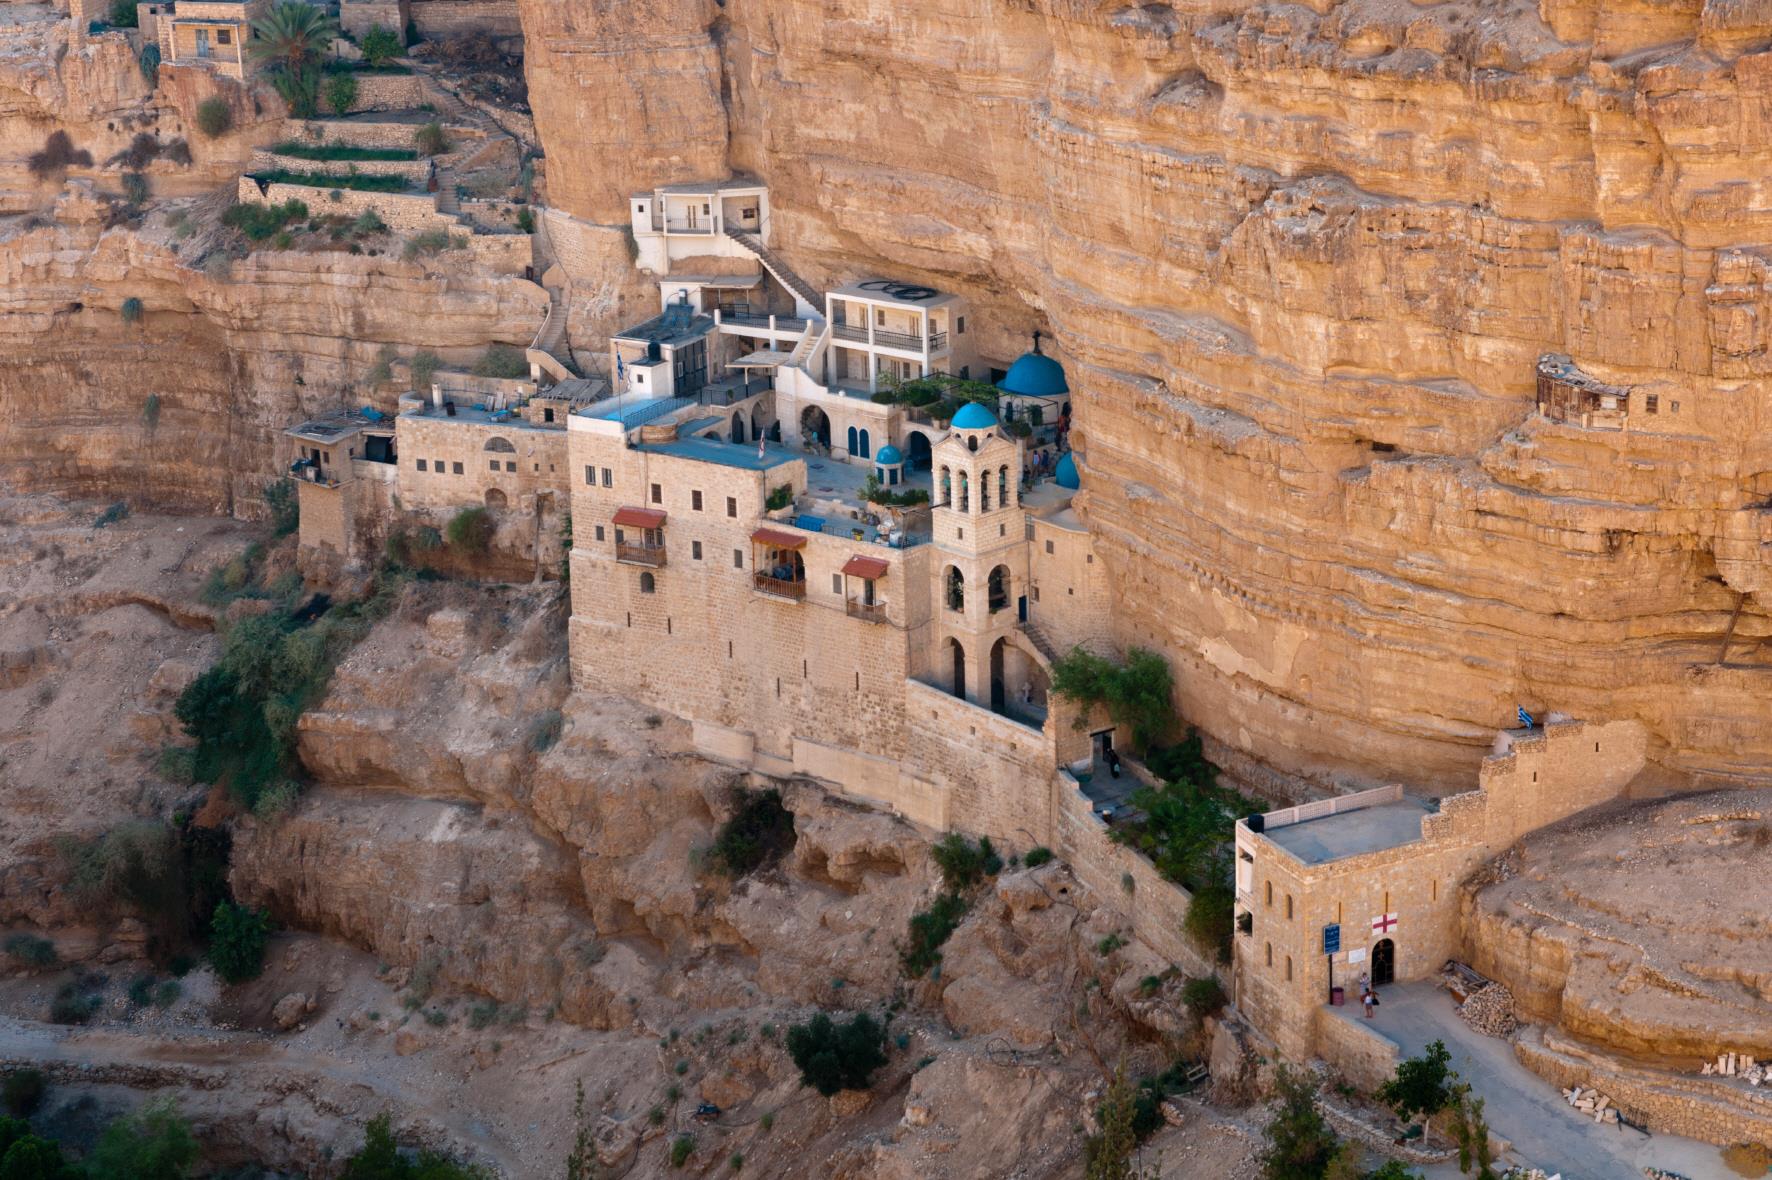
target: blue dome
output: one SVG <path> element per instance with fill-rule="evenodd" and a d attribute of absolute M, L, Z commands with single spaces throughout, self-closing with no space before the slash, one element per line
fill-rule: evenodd
<path fill-rule="evenodd" d="M 1066 452 L 1059 461 L 1055 469 L 1055 478 L 1058 485 L 1063 488 L 1075 490 L 1080 488 L 1080 478 L 1073 452 Z"/>
<path fill-rule="evenodd" d="M 965 406 L 961 407 L 952 419 L 952 427 L 957 429 L 980 430 L 995 427 L 998 423 L 998 419 L 988 408 L 977 402 L 968 402 Z"/>
<path fill-rule="evenodd" d="M 1046 398 L 1059 397 L 1069 393 L 1069 387 L 1062 366 L 1052 358 L 1037 352 L 1029 352 L 1023 354 L 1012 366 L 998 386 L 1004 392 L 1015 395 Z"/>
<path fill-rule="evenodd" d="M 880 465 L 896 465 L 903 463 L 903 457 L 900 451 L 893 445 L 889 443 L 880 448 L 876 453 L 875 462 Z"/>

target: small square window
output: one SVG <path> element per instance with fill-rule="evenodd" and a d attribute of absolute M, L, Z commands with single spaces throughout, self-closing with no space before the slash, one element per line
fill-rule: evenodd
<path fill-rule="evenodd" d="M 733 558 L 734 568 L 740 569 L 744 569 L 743 560 L 743 553 L 741 549 L 733 549 Z"/>
<path fill-rule="evenodd" d="M 601 542 L 605 540 L 605 527 L 602 525 L 596 525 L 594 529 L 595 540 Z"/>
<path fill-rule="evenodd" d="M 585 469 L 585 483 L 589 486 L 596 486 L 596 468 L 591 465 L 586 465 Z"/>
<path fill-rule="evenodd" d="M 1044 548 L 1046 554 L 1051 555 L 1054 553 L 1054 542 L 1050 539 L 1045 541 Z"/>
<path fill-rule="evenodd" d="M 965 535 L 963 527 L 957 527 L 956 531 L 957 539 L 963 540 Z"/>
<path fill-rule="evenodd" d="M 662 489 L 660 484 L 654 483 L 650 485 L 650 499 L 652 503 L 657 504 L 662 503 Z"/>
<path fill-rule="evenodd" d="M 463 463 L 459 461 L 452 462 L 452 474 L 460 475 L 464 473 Z"/>
<path fill-rule="evenodd" d="M 427 461 L 423 459 L 416 459 L 416 469 L 421 472 L 427 471 Z"/>
<path fill-rule="evenodd" d="M 433 470 L 438 473 L 443 473 L 445 470 L 445 465 L 443 460 L 432 459 Z"/>
<path fill-rule="evenodd" d="M 551 423 L 555 421 L 555 410 L 552 408 L 544 408 L 543 413 L 543 419 L 545 423 Z"/>
<path fill-rule="evenodd" d="M 491 472 L 497 472 L 499 469 L 499 460 L 490 460 L 489 463 Z"/>
<path fill-rule="evenodd" d="M 232 30 L 227 28 L 221 28 L 216 30 L 217 43 L 223 45 L 231 44 Z"/>
<path fill-rule="evenodd" d="M 965 330 L 965 318 L 963 315 L 956 317 L 956 334 L 964 334 Z M 961 375 L 964 376 L 964 369 Z"/>
<path fill-rule="evenodd" d="M 1676 414 L 1680 411 L 1680 403 L 1677 399 L 1670 402 L 1670 412 Z"/>
<path fill-rule="evenodd" d="M 692 490 L 691 505 L 692 509 L 696 511 L 702 511 L 702 492 L 699 490 Z"/>
<path fill-rule="evenodd" d="M 728 518 L 736 518 L 737 514 L 737 505 L 736 498 L 732 497 L 728 497 L 726 502 Z"/>
<path fill-rule="evenodd" d="M 605 467 L 601 469 L 602 481 L 602 487 L 607 488 L 612 487 L 612 469 Z"/>
<path fill-rule="evenodd" d="M 692 558 L 698 561 L 702 559 L 702 543 L 699 541 L 691 541 L 691 548 Z"/>
<path fill-rule="evenodd" d="M 1086 554 L 1086 564 L 1093 564 L 1093 554 Z"/>
<path fill-rule="evenodd" d="M 515 461 L 507 461 L 505 463 L 505 469 L 507 473 L 515 473 L 516 469 L 516 465 Z"/>
<path fill-rule="evenodd" d="M 1648 414 L 1654 414 L 1658 413 L 1659 396 L 1655 394 L 1649 394 L 1645 396 L 1645 409 Z"/>
<path fill-rule="evenodd" d="M 1031 591 L 1032 600 L 1036 602 L 1040 601 L 1039 587 L 1035 586 L 1030 587 Z"/>

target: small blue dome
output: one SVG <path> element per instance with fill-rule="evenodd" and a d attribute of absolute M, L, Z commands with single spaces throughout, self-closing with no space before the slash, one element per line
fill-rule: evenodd
<path fill-rule="evenodd" d="M 1063 488 L 1075 490 L 1080 488 L 1080 478 L 1073 452 L 1066 452 L 1060 459 L 1055 469 L 1055 478 L 1058 485 Z"/>
<path fill-rule="evenodd" d="M 1014 395 L 1046 398 L 1059 397 L 1069 393 L 1069 387 L 1062 366 L 1055 360 L 1038 352 L 1031 351 L 1022 355 L 1012 366 L 998 386 L 1002 391 Z"/>
<path fill-rule="evenodd" d="M 995 427 L 998 423 L 998 419 L 988 408 L 977 402 L 968 402 L 965 406 L 961 407 L 952 419 L 952 427 L 957 429 L 980 430 Z"/>
<path fill-rule="evenodd" d="M 875 462 L 880 465 L 896 465 L 903 463 L 903 457 L 900 451 L 893 445 L 889 443 L 880 448 L 876 453 Z"/>

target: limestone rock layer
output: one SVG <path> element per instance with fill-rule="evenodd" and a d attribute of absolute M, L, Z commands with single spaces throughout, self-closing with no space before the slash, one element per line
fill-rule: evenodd
<path fill-rule="evenodd" d="M 1224 742 L 1308 777 L 1460 787 L 1515 707 L 1645 722 L 1658 764 L 1684 778 L 1727 782 L 1753 776 L 1772 757 L 1772 402 L 1772 51 L 1772 7 L 1733 3 L 1409 3 L 1399 0 L 1121 4 L 758 0 L 729 4 L 522 0 L 529 73 L 553 200 L 592 222 L 624 223 L 626 192 L 732 170 L 768 180 L 780 252 L 814 282 L 884 273 L 965 293 L 986 352 L 1010 360 L 1036 325 L 1053 329 L 1075 392 L 1086 514 L 1117 588 L 1120 638 L 1160 648 L 1176 663 L 1184 713 Z M 1629 394 L 1622 430 L 1537 413 L 1536 362 L 1548 353 Z"/>

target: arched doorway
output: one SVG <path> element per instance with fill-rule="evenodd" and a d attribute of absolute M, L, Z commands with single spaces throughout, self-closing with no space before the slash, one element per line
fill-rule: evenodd
<path fill-rule="evenodd" d="M 907 469 L 915 471 L 930 470 L 932 466 L 932 448 L 927 436 L 920 431 L 913 431 L 908 433 L 906 441 Z"/>
<path fill-rule="evenodd" d="M 763 435 L 763 430 L 761 424 L 761 410 L 760 405 L 752 405 L 750 423 L 752 437 L 760 439 Z"/>
<path fill-rule="evenodd" d="M 730 426 L 731 441 L 736 444 L 743 444 L 746 440 L 746 422 L 742 411 L 737 411 L 732 416 Z"/>
<path fill-rule="evenodd" d="M 993 645 L 990 654 L 990 707 L 992 711 L 1001 714 L 1006 712 L 1008 695 L 1005 674 L 1005 657 L 1006 639 L 998 638 Z"/>
<path fill-rule="evenodd" d="M 499 510 L 506 508 L 508 501 L 505 493 L 497 488 L 491 488 L 486 491 L 484 498 L 485 505 L 488 509 Z"/>
<path fill-rule="evenodd" d="M 963 612 L 965 608 L 965 594 L 964 575 L 958 567 L 950 566 L 947 571 L 945 582 L 945 596 L 947 609 L 958 612 Z"/>
<path fill-rule="evenodd" d="M 1395 948 L 1392 940 L 1387 938 L 1381 940 L 1372 948 L 1370 974 L 1373 987 L 1394 983 L 1395 971 Z"/>
<path fill-rule="evenodd" d="M 829 418 L 819 406 L 807 406 L 801 414 L 801 431 L 803 442 L 816 442 L 818 446 L 828 450 L 831 444 L 831 428 Z"/>
<path fill-rule="evenodd" d="M 964 649 L 958 641 L 950 637 L 947 641 L 951 658 L 951 672 L 950 681 L 951 691 L 954 696 L 964 699 L 966 695 L 966 665 Z"/>
<path fill-rule="evenodd" d="M 987 586 L 988 610 L 993 613 L 1006 609 L 1009 603 L 1011 575 L 1007 565 L 998 565 L 989 572 Z"/>
<path fill-rule="evenodd" d="M 858 433 L 859 443 L 859 451 L 855 453 L 861 458 L 866 459 L 871 457 L 872 453 L 870 435 L 866 428 L 861 428 Z"/>

